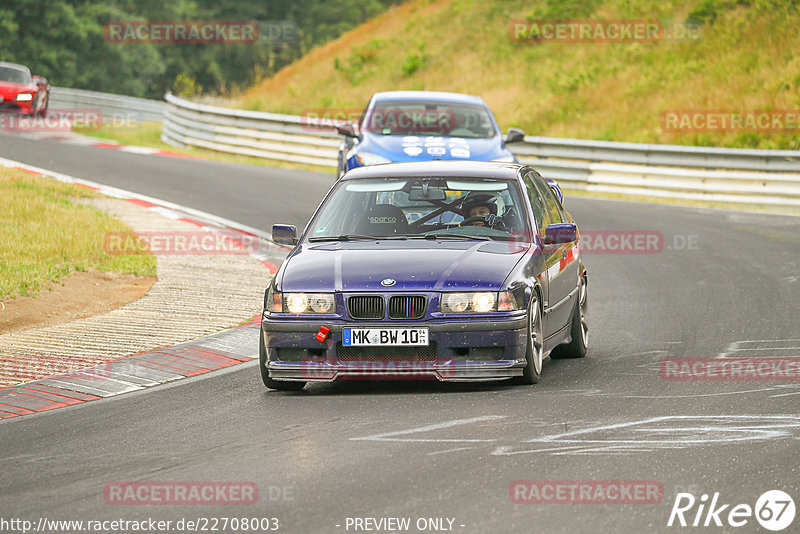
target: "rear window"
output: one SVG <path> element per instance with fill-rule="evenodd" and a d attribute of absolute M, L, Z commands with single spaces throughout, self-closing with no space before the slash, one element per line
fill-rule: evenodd
<path fill-rule="evenodd" d="M 489 138 L 496 135 L 488 110 L 483 106 L 471 104 L 424 102 L 415 101 L 405 102 L 390 101 L 392 102 L 377 102 L 367 114 L 362 124 L 363 129 L 373 133 L 385 135 L 426 135 L 471 138 Z"/>

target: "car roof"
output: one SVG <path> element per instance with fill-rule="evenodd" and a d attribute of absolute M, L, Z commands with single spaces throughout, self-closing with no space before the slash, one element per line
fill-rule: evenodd
<path fill-rule="evenodd" d="M 464 103 L 482 105 L 486 105 L 482 98 L 477 96 L 458 93 L 431 91 L 386 91 L 373 94 L 373 101 L 435 101 L 455 103 Z"/>
<path fill-rule="evenodd" d="M 8 62 L 0 61 L 0 67 L 4 67 L 11 68 L 24 71 L 31 73 L 30 72 L 29 68 L 23 65 Z"/>
<path fill-rule="evenodd" d="M 483 178 L 516 179 L 519 171 L 524 165 L 513 163 L 473 161 L 425 161 L 417 162 L 391 163 L 360 167 L 348 171 L 341 179 L 343 181 L 378 178 Z"/>

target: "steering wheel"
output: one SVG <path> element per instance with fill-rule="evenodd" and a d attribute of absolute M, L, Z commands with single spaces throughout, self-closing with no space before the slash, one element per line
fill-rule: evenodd
<path fill-rule="evenodd" d="M 516 207 L 507 207 L 502 216 L 503 221 L 506 227 L 507 229 L 521 226 L 519 216 Z M 505 224 L 507 222 L 509 223 Z"/>
<path fill-rule="evenodd" d="M 477 222 L 481 222 L 486 223 L 486 220 L 484 216 L 474 216 L 464 219 L 460 224 L 460 226 L 468 226 L 472 225 Z"/>
<path fill-rule="evenodd" d="M 489 214 L 485 216 L 474 216 L 466 218 L 461 222 L 460 226 L 469 226 L 476 222 L 483 222 L 484 226 L 500 230 L 506 230 L 507 228 L 502 218 L 493 214 Z"/>

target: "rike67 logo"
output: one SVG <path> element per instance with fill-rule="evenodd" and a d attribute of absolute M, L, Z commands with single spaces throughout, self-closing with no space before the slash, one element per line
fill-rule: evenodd
<path fill-rule="evenodd" d="M 675 500 L 666 526 L 697 527 L 740 527 L 750 524 L 753 518 L 764 528 L 771 531 L 782 531 L 792 524 L 796 513 L 795 504 L 791 496 L 780 490 L 771 490 L 762 494 L 757 500 L 754 507 L 744 503 L 733 505 L 721 501 L 719 492 L 715 492 L 710 499 L 708 494 L 702 494 L 698 500 L 692 493 L 678 493 Z"/>

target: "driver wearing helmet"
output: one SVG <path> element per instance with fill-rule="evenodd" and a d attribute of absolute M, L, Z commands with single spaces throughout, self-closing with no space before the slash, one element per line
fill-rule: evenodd
<path fill-rule="evenodd" d="M 502 225 L 502 219 L 497 214 L 498 210 L 495 197 L 487 193 L 470 193 L 463 202 L 461 210 L 464 220 L 460 226 L 485 226 L 494 227 L 498 225 Z"/>

